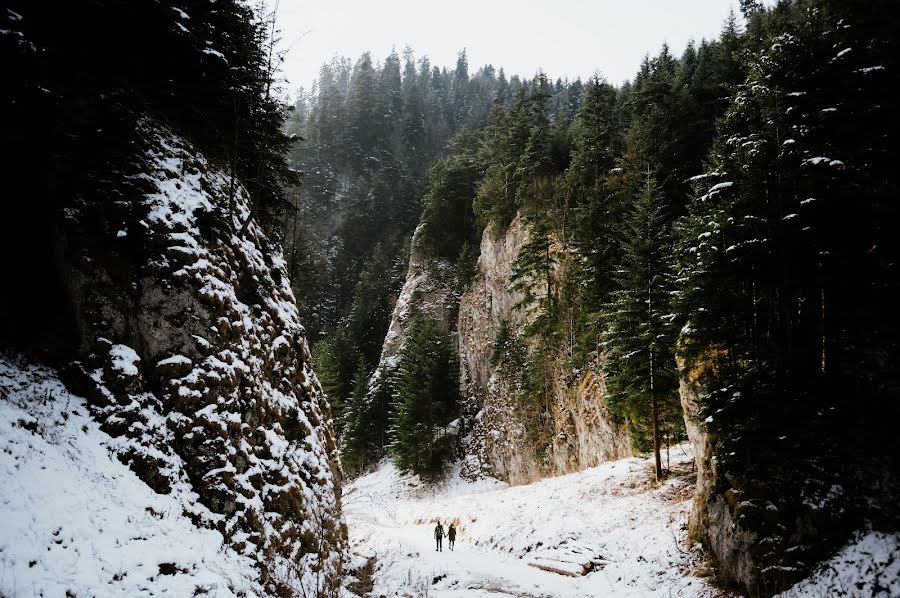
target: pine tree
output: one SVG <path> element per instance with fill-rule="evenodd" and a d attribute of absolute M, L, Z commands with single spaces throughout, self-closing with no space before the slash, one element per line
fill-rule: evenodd
<path fill-rule="evenodd" d="M 584 288 L 581 299 L 584 313 L 596 312 L 606 300 L 614 279 L 612 273 L 618 251 L 615 227 L 621 216 L 621 202 L 616 192 L 616 185 L 610 179 L 621 144 L 620 134 L 615 117 L 615 90 L 596 76 L 585 87 L 585 97 L 575 121 L 572 160 L 566 181 L 575 191 L 578 205 L 574 228 L 575 247 L 581 257 L 577 273 Z"/>
<path fill-rule="evenodd" d="M 532 335 L 542 330 L 548 331 L 550 322 L 555 314 L 556 300 L 556 282 L 554 278 L 554 268 L 557 262 L 557 256 L 554 250 L 550 218 L 536 216 L 527 220 L 529 231 L 528 241 L 521 247 L 514 263 L 510 281 L 510 291 L 522 295 L 516 307 L 526 311 L 532 321 L 528 328 L 528 334 Z"/>
<path fill-rule="evenodd" d="M 357 367 L 353 382 L 353 389 L 341 421 L 341 458 L 345 467 L 352 472 L 358 473 L 363 471 L 369 460 L 373 451 L 372 432 L 367 416 L 369 411 L 367 401 L 370 372 L 364 361 L 360 359 L 357 363 Z"/>
<path fill-rule="evenodd" d="M 384 115 L 378 112 L 376 108 L 377 84 L 378 79 L 369 52 L 363 54 L 354 66 L 347 101 L 347 142 L 350 149 L 349 154 L 356 160 L 363 160 L 370 156 L 383 139 L 382 134 L 384 130 Z"/>
<path fill-rule="evenodd" d="M 663 476 L 660 455 L 660 418 L 676 410 L 666 408 L 676 401 L 676 376 L 674 358 L 675 331 L 671 309 L 671 247 L 670 224 L 664 210 L 663 199 L 649 170 L 642 188 L 636 195 L 632 210 L 625 218 L 621 235 L 621 263 L 618 270 L 617 285 L 608 317 L 610 325 L 606 341 L 610 374 L 608 402 L 612 411 L 628 418 L 640 446 L 644 445 L 649 421 L 651 447 L 654 454 L 657 480 Z"/>
<path fill-rule="evenodd" d="M 484 172 L 476 158 L 479 138 L 469 131 L 464 131 L 450 142 L 446 156 L 435 163 L 428 177 L 427 190 L 422 201 L 421 231 L 419 238 L 433 256 L 450 260 L 455 259 L 464 243 L 474 243 L 476 239 L 475 219 L 471 203 Z"/>
<path fill-rule="evenodd" d="M 496 232 L 502 232 L 514 218 L 517 210 L 516 200 L 522 177 L 518 165 L 521 153 L 529 138 L 528 96 L 524 89 L 519 89 L 515 94 L 512 104 L 507 108 L 496 106 L 492 112 L 491 118 L 483 135 L 485 174 L 473 203 L 473 210 L 483 226 L 493 225 Z"/>
<path fill-rule="evenodd" d="M 440 473 L 452 447 L 442 429 L 456 414 L 458 399 L 458 367 L 448 335 L 442 331 L 438 322 L 417 311 L 412 315 L 408 335 L 400 355 L 394 390 L 393 416 L 390 451 L 399 469 L 432 478 Z"/>
<path fill-rule="evenodd" d="M 518 159 L 516 170 L 516 176 L 521 182 L 517 189 L 516 198 L 517 205 L 527 213 L 532 212 L 536 213 L 545 209 L 549 198 L 544 196 L 541 183 L 551 175 L 553 169 L 550 112 L 551 85 L 545 73 L 541 73 L 535 78 L 533 90 L 528 99 L 527 107 L 528 123 L 528 140 Z"/>

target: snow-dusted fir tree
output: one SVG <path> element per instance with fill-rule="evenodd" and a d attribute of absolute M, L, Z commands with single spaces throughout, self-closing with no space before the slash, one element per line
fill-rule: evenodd
<path fill-rule="evenodd" d="M 676 395 L 674 349 L 675 330 L 673 324 L 671 291 L 673 286 L 670 267 L 671 243 L 670 223 L 664 211 L 663 199 L 649 171 L 641 188 L 635 196 L 633 207 L 623 222 L 621 234 L 621 258 L 616 277 L 617 288 L 613 293 L 607 316 L 609 323 L 605 343 L 608 352 L 609 384 L 610 395 L 607 401 L 613 411 L 628 418 L 638 445 L 647 445 L 647 435 L 654 453 L 657 480 L 663 476 L 660 454 L 660 411 L 671 412 L 668 406 L 677 402 Z"/>
<path fill-rule="evenodd" d="M 399 469 L 430 477 L 439 474 L 452 446 L 442 430 L 456 413 L 458 400 L 458 367 L 450 340 L 437 321 L 417 311 L 412 316 L 408 337 L 400 355 L 394 390 L 393 418 L 390 451 Z"/>

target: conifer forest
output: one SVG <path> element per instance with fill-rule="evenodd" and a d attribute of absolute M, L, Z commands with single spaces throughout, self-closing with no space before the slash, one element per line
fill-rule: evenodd
<path fill-rule="evenodd" d="M 0 292 L 0 596 L 199 596 L 304 598 L 681 596 L 690 598 L 900 597 L 900 9 L 892 0 L 692 0 L 676 6 L 661 2 L 537 4 L 497 1 L 485 13 L 449 16 L 468 4 L 421 3 L 412 14 L 399 0 L 314 6 L 293 0 L 73 0 L 68 2 L 12 1 L 0 10 L 2 161 L 5 212 L 0 220 L 6 282 Z M 605 18 L 621 52 L 566 57 L 565 41 L 555 41 L 545 64 L 497 64 L 484 48 L 541 46 L 547 40 L 591 41 Z M 434 50 L 387 37 L 398 23 L 440 40 L 452 40 L 456 59 L 444 65 Z M 318 14 L 330 15 L 347 26 L 329 55 L 315 45 Z M 625 55 L 629 37 L 646 44 L 627 76 L 608 78 L 604 69 Z M 689 41 L 671 45 L 650 27 L 688 21 Z M 369 14 L 363 4 L 381 12 L 364 38 L 377 47 L 357 54 L 356 28 Z M 726 15 L 713 34 L 690 22 L 691 10 Z M 288 80 L 293 67 L 315 64 L 315 81 Z M 624 21 L 624 11 L 643 10 L 641 27 Z M 550 31 L 562 10 L 571 32 Z M 521 28 L 516 11 L 540 17 Z M 450 25 L 457 16 L 473 24 L 463 32 Z M 486 30 L 477 20 L 504 15 Z"/>

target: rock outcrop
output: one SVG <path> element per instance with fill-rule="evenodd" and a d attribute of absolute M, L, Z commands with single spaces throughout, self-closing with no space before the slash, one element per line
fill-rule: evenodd
<path fill-rule="evenodd" d="M 603 373 L 597 365 L 582 371 L 567 371 L 561 366 L 554 366 L 551 445 L 541 455 L 525 441 L 525 424 L 515 403 L 514 381 L 508 379 L 491 363 L 499 322 L 506 321 L 514 334 L 519 334 L 529 322 L 525 311 L 516 307 L 523 297 L 509 289 L 513 266 L 520 249 L 528 240 L 528 230 L 523 220 L 517 216 L 504 233 L 498 234 L 489 229 L 483 234 L 476 274 L 461 298 L 458 329 L 461 375 L 468 409 L 476 413 L 471 451 L 486 470 L 513 483 L 527 483 L 546 476 L 569 473 L 632 454 L 627 430 L 613 419 L 603 403 L 605 388 Z M 543 354 L 540 358 L 555 361 L 557 356 Z M 559 269 L 556 276 L 565 276 L 565 269 Z"/>
<path fill-rule="evenodd" d="M 695 454 L 697 477 L 694 501 L 689 521 L 689 538 L 702 544 L 714 565 L 720 580 L 740 588 L 748 595 L 769 596 L 786 589 L 807 575 L 813 564 L 830 556 L 853 532 L 868 521 L 877 521 L 884 505 L 896 499 L 896 485 L 884 472 L 889 471 L 890 460 L 853 459 L 854 467 L 840 466 L 826 456 L 831 448 L 821 441 L 822 431 L 813 428 L 810 435 L 791 426 L 799 419 L 785 417 L 786 427 L 775 422 L 776 437 L 754 445 L 756 452 L 727 443 L 713 425 L 717 414 L 710 414 L 708 388 L 717 377 L 717 369 L 723 358 L 722 352 L 710 349 L 692 357 L 689 363 L 679 355 L 680 395 L 687 432 Z M 762 451 L 767 447 L 778 447 L 774 459 Z M 766 438 L 758 429 L 744 432 Z"/>
<path fill-rule="evenodd" d="M 505 379 L 491 360 L 499 322 L 506 321 L 514 333 L 519 334 L 529 322 L 525 311 L 517 307 L 522 297 L 510 290 L 510 279 L 516 257 L 528 238 L 528 231 L 521 218 L 517 218 L 500 235 L 489 230 L 484 233 L 475 274 L 460 297 L 454 267 L 445 261 L 428 258 L 420 248 L 418 231 L 413 241 L 407 278 L 394 310 L 379 366 L 370 383 L 370 392 L 374 394 L 386 369 L 394 366 L 403 344 L 409 319 L 415 308 L 440 322 L 449 333 L 456 334 L 463 402 L 464 428 L 468 433 L 465 472 L 469 475 L 491 474 L 516 483 L 526 483 L 546 476 L 568 473 L 631 454 L 630 441 L 624 427 L 613 420 L 603 403 L 605 384 L 599 366 L 575 372 L 558 367 L 555 376 L 551 442 L 542 455 L 527 444 L 524 420 L 515 402 L 515 381 Z"/>
<path fill-rule="evenodd" d="M 757 536 L 737 524 L 721 490 L 716 455 L 716 437 L 703 422 L 702 409 L 703 386 L 701 381 L 706 369 L 715 367 L 711 357 L 701 365 L 687 369 L 684 358 L 678 357 L 678 365 L 681 372 L 679 391 L 687 433 L 693 449 L 697 471 L 694 502 L 689 521 L 689 534 L 692 540 L 701 542 L 716 559 L 720 571 L 727 572 L 730 579 L 748 587 L 754 586 L 758 572 L 752 556 L 752 549 Z"/>
<path fill-rule="evenodd" d="M 457 280 L 453 265 L 444 260 L 429 258 L 421 247 L 422 226 L 415 231 L 411 244 L 409 264 L 405 281 L 394 308 L 386 337 L 382 349 L 379 370 L 394 364 L 405 342 L 407 327 L 414 310 L 418 309 L 436 319 L 449 333 L 456 329 L 456 321 L 460 299 L 456 287 Z"/>
<path fill-rule="evenodd" d="M 280 250 L 253 221 L 240 232 L 250 213 L 250 200 L 242 187 L 210 163 L 187 142 L 149 119 L 140 125 L 149 148 L 134 172 L 97 193 L 106 202 L 86 201 L 69 211 L 60 226 L 59 260 L 78 325 L 80 363 L 66 377 L 72 390 L 89 397 L 103 429 L 115 438 L 116 452 L 154 491 L 180 495 L 186 511 L 197 525 L 219 530 L 237 552 L 255 556 L 266 592 L 293 595 L 331 595 L 340 581 L 345 536 L 340 511 L 340 468 L 327 401 L 310 366 L 310 354 Z"/>

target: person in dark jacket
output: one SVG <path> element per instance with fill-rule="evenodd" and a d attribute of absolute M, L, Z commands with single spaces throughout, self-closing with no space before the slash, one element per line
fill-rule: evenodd
<path fill-rule="evenodd" d="M 447 534 L 449 546 L 451 552 L 454 548 L 455 541 L 456 535 L 456 529 L 452 523 L 449 526 Z"/>
<path fill-rule="evenodd" d="M 444 536 L 444 530 L 440 522 L 438 522 L 434 530 L 434 535 L 436 542 L 436 551 L 442 551 L 442 540 Z"/>

